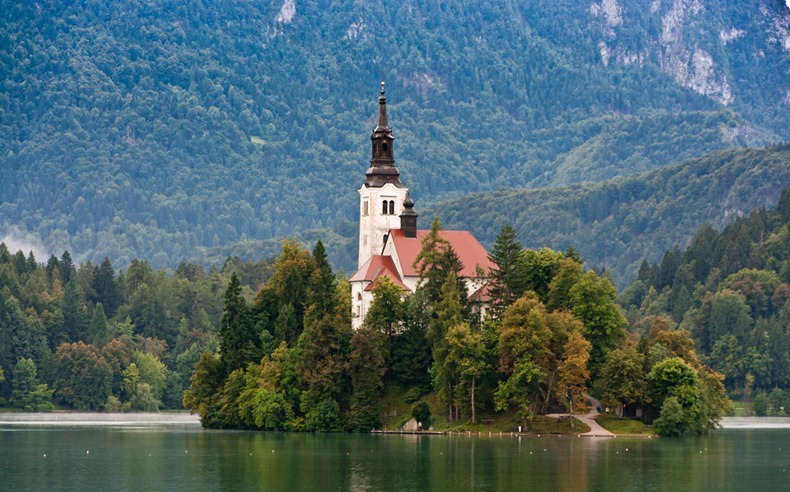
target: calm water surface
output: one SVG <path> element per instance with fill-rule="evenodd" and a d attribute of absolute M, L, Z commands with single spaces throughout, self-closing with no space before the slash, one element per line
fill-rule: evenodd
<path fill-rule="evenodd" d="M 0 423 L 0 490 L 322 490 L 497 490 L 502 491 L 525 490 L 577 491 L 584 490 L 790 490 L 790 429 L 744 429 L 720 430 L 708 437 L 679 439 L 611 439 L 540 437 L 485 437 L 330 435 L 208 431 L 194 425 L 136 424 L 102 425 L 43 425 L 39 423 Z"/>

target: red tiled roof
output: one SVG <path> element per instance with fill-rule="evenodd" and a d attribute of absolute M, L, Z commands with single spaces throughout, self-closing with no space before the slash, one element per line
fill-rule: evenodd
<path fill-rule="evenodd" d="M 400 287 L 404 290 L 409 290 L 407 286 L 401 281 L 394 263 L 390 256 L 373 255 L 350 279 L 351 282 L 358 281 L 365 281 L 372 282 L 364 290 L 372 290 L 375 286 L 377 279 L 383 275 L 389 277 L 392 282 Z"/>
<path fill-rule="evenodd" d="M 487 303 L 491 302 L 491 289 L 492 285 L 490 281 L 489 281 L 484 284 L 469 297 L 469 301 L 473 302 Z"/>
<path fill-rule="evenodd" d="M 469 231 L 458 231 L 442 230 L 439 235 L 449 242 L 461 261 L 463 266 L 459 276 L 470 278 L 477 278 L 477 266 L 481 267 L 487 276 L 490 269 L 497 267 L 490 261 L 486 250 Z M 390 233 L 390 238 L 396 251 L 405 276 L 418 276 L 418 272 L 414 267 L 414 262 L 422 248 L 422 239 L 429 234 L 431 230 L 417 230 L 417 238 L 407 238 L 401 229 L 392 229 Z"/>

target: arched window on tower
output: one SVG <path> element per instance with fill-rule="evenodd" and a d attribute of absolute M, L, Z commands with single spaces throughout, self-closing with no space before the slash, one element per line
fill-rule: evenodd
<path fill-rule="evenodd" d="M 388 150 L 388 145 L 385 141 L 385 143 L 382 143 L 381 150 L 382 148 L 382 152 L 386 154 Z"/>
<path fill-rule="evenodd" d="M 385 199 L 382 204 L 382 213 L 383 215 L 387 215 L 388 211 L 388 203 Z"/>
<path fill-rule="evenodd" d="M 363 202 L 363 216 L 367 217 L 369 214 L 369 207 L 368 202 L 369 201 L 365 200 Z"/>
<path fill-rule="evenodd" d="M 394 215 L 395 214 L 394 205 L 394 201 L 390 200 L 392 201 L 389 201 L 389 213 L 390 215 Z"/>

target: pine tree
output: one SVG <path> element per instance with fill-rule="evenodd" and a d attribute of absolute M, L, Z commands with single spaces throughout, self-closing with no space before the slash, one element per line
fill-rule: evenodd
<path fill-rule="evenodd" d="M 234 370 L 245 367 L 247 363 L 255 361 L 260 356 L 258 344 L 259 338 L 254 331 L 254 326 L 251 319 L 248 305 L 242 294 L 238 276 L 234 273 L 226 290 L 223 314 L 221 320 L 219 336 L 220 340 L 220 350 L 224 369 L 226 374 L 230 374 Z"/>
<path fill-rule="evenodd" d="M 60 264 L 61 283 L 64 285 L 68 284 L 72 279 L 76 277 L 76 269 L 70 254 L 68 251 L 64 251 L 61 257 Z"/>
<path fill-rule="evenodd" d="M 112 318 L 122 302 L 121 292 L 116 282 L 114 269 L 108 257 L 105 257 L 101 265 L 94 267 L 93 273 L 92 292 L 88 300 L 94 303 L 101 303 L 107 316 Z"/>
<path fill-rule="evenodd" d="M 309 280 L 307 295 L 307 305 L 304 322 L 305 326 L 318 320 L 336 309 L 336 286 L 337 282 L 327 258 L 324 247 L 321 241 L 319 240 L 313 250 L 312 255 L 314 262 L 315 268 Z"/>
<path fill-rule="evenodd" d="M 494 319 L 498 319 L 504 310 L 523 294 L 526 287 L 526 266 L 523 254 L 523 248 L 516 238 L 515 232 L 509 224 L 502 227 L 493 245 L 489 258 L 498 267 L 490 270 L 489 275 L 491 279 L 490 295 L 491 299 L 491 314 Z"/>

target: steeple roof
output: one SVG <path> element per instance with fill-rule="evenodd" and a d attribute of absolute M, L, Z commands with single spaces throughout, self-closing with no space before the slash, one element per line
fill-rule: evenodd
<path fill-rule="evenodd" d="M 393 147 L 394 136 L 388 122 L 386 106 L 385 84 L 382 80 L 379 101 L 379 108 L 377 125 L 373 131 L 371 136 L 372 146 L 372 155 L 369 168 L 366 172 L 366 177 L 365 186 L 370 187 L 380 187 L 390 182 L 401 189 L 403 186 L 399 178 L 399 171 L 395 165 Z"/>

